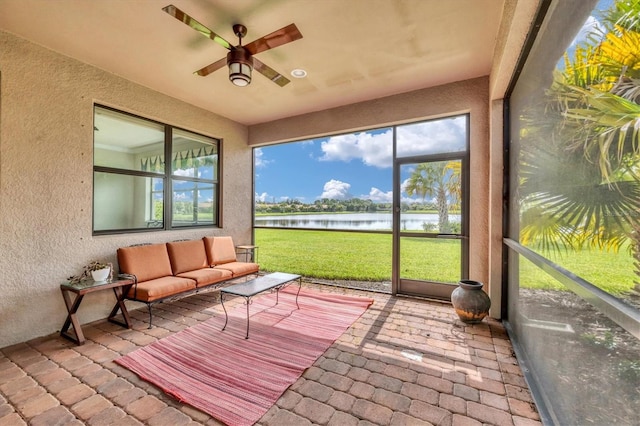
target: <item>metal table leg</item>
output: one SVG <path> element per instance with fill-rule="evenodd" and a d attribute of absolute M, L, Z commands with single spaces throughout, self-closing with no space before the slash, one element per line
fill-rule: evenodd
<path fill-rule="evenodd" d="M 226 309 L 224 305 L 224 293 L 221 292 L 220 294 L 220 298 L 221 302 L 225 315 L 225 323 L 222 329 L 222 331 L 224 331 L 228 322 L 228 314 Z"/>
<path fill-rule="evenodd" d="M 298 298 L 301 288 L 302 281 L 300 276 L 300 278 L 298 278 L 299 283 L 299 287 L 296 296 L 296 305 L 299 310 L 300 308 L 298 302 Z"/>
<path fill-rule="evenodd" d="M 245 300 L 246 305 L 247 309 L 247 314 L 246 319 L 247 317 L 246 335 L 245 339 L 248 339 L 249 337 L 249 313 L 250 297 L 246 297 Z"/>

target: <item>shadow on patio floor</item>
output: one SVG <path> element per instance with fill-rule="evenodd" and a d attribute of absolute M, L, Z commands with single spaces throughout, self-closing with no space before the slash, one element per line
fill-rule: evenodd
<path fill-rule="evenodd" d="M 428 425 L 540 425 L 539 417 L 506 333 L 499 321 L 488 319 L 478 325 L 467 325 L 459 321 L 452 307 L 446 304 L 410 298 L 398 298 L 384 293 L 305 283 L 305 287 L 327 292 L 367 296 L 375 299 L 375 303 L 288 389 L 258 423 L 267 426 L 324 424 L 333 425 Z M 175 400 L 113 361 L 122 355 L 216 315 L 223 314 L 216 292 L 190 296 L 154 307 L 154 327 L 149 330 L 146 309 L 131 310 L 133 329 L 127 330 L 104 320 L 83 326 L 87 343 L 77 346 L 56 334 L 4 348 L 0 352 L 0 425 L 88 424 L 95 425 L 117 424 L 180 425 L 195 424 L 218 425 L 217 421 L 208 415 Z M 231 299 L 231 305 L 243 302 L 239 299 Z"/>

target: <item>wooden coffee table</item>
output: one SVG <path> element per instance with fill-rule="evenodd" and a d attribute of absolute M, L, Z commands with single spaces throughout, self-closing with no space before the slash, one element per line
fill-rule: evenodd
<path fill-rule="evenodd" d="M 221 303 L 225 313 L 225 323 L 222 329 L 224 331 L 228 322 L 228 314 L 224 304 L 224 297 L 227 295 L 232 295 L 244 297 L 247 311 L 247 317 L 246 335 L 245 339 L 249 339 L 249 307 L 251 298 L 256 295 L 269 290 L 276 290 L 276 306 L 278 303 L 279 290 L 285 287 L 297 279 L 299 286 L 296 296 L 296 305 L 299 310 L 298 297 L 301 287 L 301 275 L 276 272 L 253 279 L 248 281 L 220 289 Z"/>

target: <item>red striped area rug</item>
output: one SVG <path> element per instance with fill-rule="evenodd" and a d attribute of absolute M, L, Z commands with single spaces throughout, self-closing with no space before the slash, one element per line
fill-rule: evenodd
<path fill-rule="evenodd" d="M 224 321 L 224 314 L 215 316 L 197 325 L 160 340 L 114 361 L 131 370 L 143 379 L 152 383 L 181 402 L 194 406 L 228 425 L 251 425 L 258 421 L 283 393 L 373 303 L 373 299 L 319 292 L 302 288 L 298 300 L 300 309 L 296 309 L 295 296 L 298 287 L 293 285 L 280 291 L 278 306 L 275 294 L 267 294 L 253 298 L 250 308 L 250 337 L 246 340 L 246 305 L 238 305 L 229 313 L 229 322 L 225 331 L 221 331 Z"/>

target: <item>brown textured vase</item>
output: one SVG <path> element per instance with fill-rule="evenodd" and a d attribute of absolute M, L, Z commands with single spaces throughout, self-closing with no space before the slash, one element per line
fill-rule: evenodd
<path fill-rule="evenodd" d="M 489 296 L 482 290 L 483 283 L 471 280 L 462 280 L 458 282 L 458 287 L 452 292 L 451 299 L 453 306 L 461 321 L 472 324 L 481 322 L 488 313 L 491 303 Z"/>

